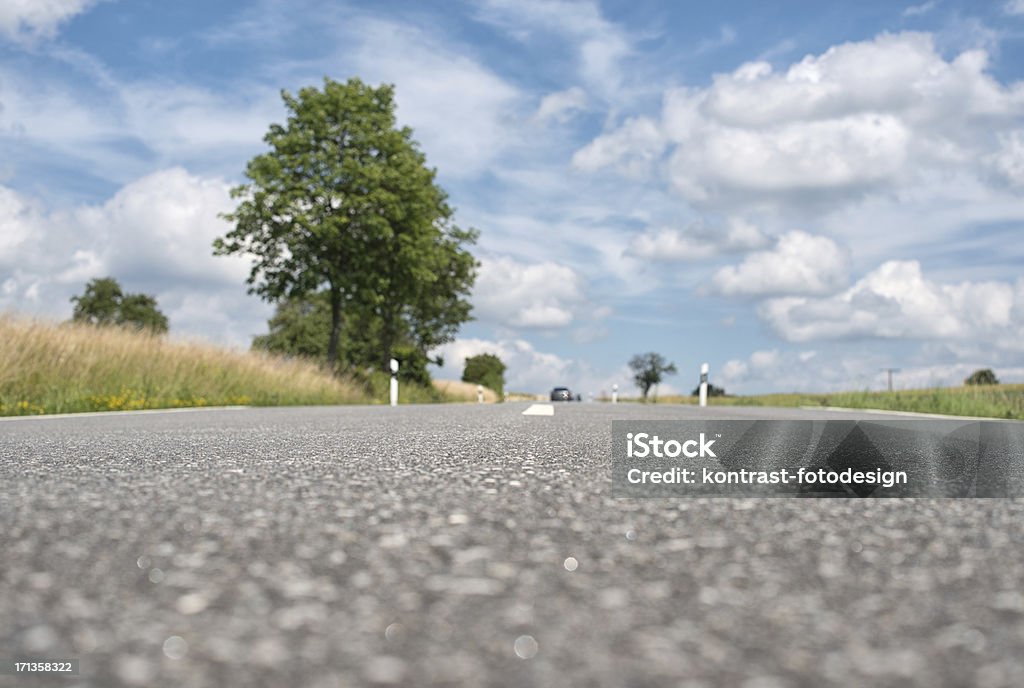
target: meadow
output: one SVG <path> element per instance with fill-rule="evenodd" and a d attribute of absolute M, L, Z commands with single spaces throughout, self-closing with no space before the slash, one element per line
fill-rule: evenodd
<path fill-rule="evenodd" d="M 256 406 L 383 403 L 387 400 L 386 383 L 382 395 L 375 387 L 381 386 L 334 376 L 312 362 L 249 351 L 240 351 L 118 328 L 43 321 L 8 315 L 0 317 L 0 415 L 17 415 L 231 405 L 252 405 Z M 439 393 L 405 384 L 401 401 L 438 401 Z"/>
<path fill-rule="evenodd" d="M 1002 384 L 886 391 L 858 391 L 816 394 L 804 393 L 787 393 L 745 396 L 723 396 L 710 398 L 708 403 L 712 406 L 838 407 L 843 408 L 885 410 L 965 416 L 1024 420 L 1024 384 Z M 698 399 L 693 396 L 663 396 L 655 403 L 696 404 Z M 638 402 L 636 398 L 622 400 Z"/>

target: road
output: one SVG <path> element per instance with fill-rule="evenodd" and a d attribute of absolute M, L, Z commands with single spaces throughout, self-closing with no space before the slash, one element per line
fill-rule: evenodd
<path fill-rule="evenodd" d="M 565 404 L 550 417 L 522 415 L 525 404 L 257 409 L 17 420 L 0 422 L 0 658 L 80 658 L 81 676 L 57 679 L 0 677 L 0 686 L 272 686 L 451 685 L 480 686 L 740 686 L 747 688 L 833 685 L 1020 686 L 1024 669 L 1024 501 L 1012 500 L 615 499 L 609 481 L 610 424 L 614 418 L 672 419 L 701 413 L 690 407 Z M 810 418 L 815 414 L 791 409 L 719 409 L 721 418 Z"/>

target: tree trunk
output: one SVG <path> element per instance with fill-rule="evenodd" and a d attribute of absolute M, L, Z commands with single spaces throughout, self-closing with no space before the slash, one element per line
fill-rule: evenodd
<path fill-rule="evenodd" d="M 331 313 L 331 330 L 327 354 L 328 362 L 331 368 L 336 370 L 339 368 L 338 353 L 341 328 L 341 291 L 332 285 L 330 289 Z"/>

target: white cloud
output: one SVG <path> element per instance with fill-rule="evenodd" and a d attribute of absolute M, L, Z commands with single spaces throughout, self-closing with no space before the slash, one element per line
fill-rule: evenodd
<path fill-rule="evenodd" d="M 835 296 L 824 298 L 792 297 L 769 300 L 760 308 L 761 316 L 784 338 L 791 341 L 862 338 L 938 340 L 974 340 L 986 342 L 996 348 L 1023 350 L 1024 279 L 1015 284 L 994 281 L 942 284 L 926 280 L 917 261 L 889 261 L 869 273 L 847 290 Z"/>
<path fill-rule="evenodd" d="M 285 111 L 278 91 L 283 78 L 301 86 L 316 85 L 322 73 L 336 74 L 339 63 L 371 84 L 395 83 L 398 124 L 411 126 L 431 165 L 440 168 L 448 178 L 472 177 L 489 168 L 497 157 L 518 143 L 515 124 L 525 119 L 530 105 L 526 96 L 510 83 L 452 44 L 412 25 L 359 16 L 339 26 L 342 47 L 314 63 L 280 67 L 287 75 L 256 72 L 223 90 L 163 79 L 124 80 L 88 54 L 64 48 L 53 53 L 90 78 L 88 82 L 76 79 L 38 81 L 16 71 L 0 69 L 0 134 L 88 165 L 89 172 L 121 183 L 160 166 L 182 164 L 214 174 L 238 174 L 247 158 L 263 149 L 262 139 L 271 123 L 283 121 Z"/>
<path fill-rule="evenodd" d="M 752 253 L 738 265 L 723 267 L 713 275 L 712 284 L 717 292 L 728 295 L 760 296 L 778 294 L 825 294 L 835 292 L 847 283 L 849 264 L 848 253 L 828 237 L 811 235 L 800 231 L 791 231 L 780 237 L 775 247 L 769 250 Z"/>
<path fill-rule="evenodd" d="M 554 329 L 568 326 L 574 322 L 574 312 L 584 301 L 582 280 L 572 268 L 552 262 L 522 263 L 508 256 L 481 258 L 481 264 L 473 295 L 474 313 L 479 317 L 506 327 L 533 329 Z"/>
<path fill-rule="evenodd" d="M 37 38 L 49 38 L 55 35 L 59 26 L 74 16 L 83 12 L 93 5 L 96 0 L 4 0 L 0 5 L 0 33 L 12 39 L 19 40 Z"/>
<path fill-rule="evenodd" d="M 966 50 L 950 61 L 938 53 L 930 35 L 921 33 L 882 34 L 873 40 L 836 45 L 819 55 L 810 55 L 780 72 L 767 62 L 749 62 L 726 74 L 716 75 L 708 88 L 675 88 L 666 93 L 661 122 L 633 118 L 597 138 L 578 152 L 577 166 L 588 171 L 610 166 L 634 174 L 638 160 L 653 160 L 669 152 L 668 177 L 672 187 L 690 201 L 713 205 L 757 204 L 767 201 L 804 204 L 815 197 L 856 199 L 871 191 L 884 192 L 916 182 L 929 170 L 971 170 L 975 176 L 987 175 L 986 157 L 998 150 L 995 134 L 1011 132 L 1024 112 L 1024 84 L 1001 85 L 988 71 L 987 54 L 982 50 Z"/>
<path fill-rule="evenodd" d="M 998 137 L 999 147 L 988 159 L 993 169 L 1000 178 L 1012 187 L 1019 189 L 1024 187 L 1024 130 L 1019 129 L 1011 132 L 1001 133 Z"/>
<path fill-rule="evenodd" d="M 694 261 L 703 260 L 720 254 L 747 251 L 763 247 L 770 241 L 756 226 L 739 218 L 732 218 L 725 227 L 709 226 L 703 223 L 695 223 L 684 229 L 658 228 L 648 230 L 632 238 L 626 253 L 646 260 L 661 262 Z"/>
<path fill-rule="evenodd" d="M 436 166 L 449 176 L 473 176 L 488 168 L 495 157 L 514 141 L 512 122 L 521 117 L 526 105 L 525 97 L 518 89 L 478 62 L 455 50 L 451 46 L 412 26 L 363 18 L 352 25 L 351 36 L 359 43 L 354 56 L 357 71 L 365 81 L 395 83 L 399 124 L 412 126 L 431 166 Z"/>
<path fill-rule="evenodd" d="M 566 358 L 553 353 L 541 351 L 528 341 L 518 338 L 483 339 L 478 338 L 459 338 L 433 351 L 432 356 L 440 354 L 444 360 L 444 366 L 434 372 L 434 378 L 460 380 L 467 357 L 487 353 L 497 355 L 506 365 L 506 391 L 546 394 L 555 386 L 566 386 L 588 399 L 592 396 L 610 395 L 613 385 L 619 385 L 619 395 L 638 395 L 628 366 L 609 371 L 597 371 L 580 359 Z M 659 391 L 662 395 L 676 393 L 675 387 L 663 383 Z"/>
<path fill-rule="evenodd" d="M 541 122 L 552 120 L 562 123 L 567 122 L 573 114 L 586 108 L 588 100 L 584 91 L 578 87 L 572 87 L 565 90 L 548 94 L 542 99 L 534 118 Z"/>
<path fill-rule="evenodd" d="M 179 167 L 155 172 L 126 185 L 104 203 L 54 211 L 45 210 L 10 189 L 0 188 L 0 273 L 8 274 L 0 294 L 0 307 L 63 319 L 70 315 L 70 296 L 80 293 L 88 279 L 110 275 L 118 279 L 127 291 L 153 294 L 170 320 L 172 333 L 199 335 L 224 343 L 247 346 L 251 335 L 263 331 L 270 308 L 244 292 L 249 260 L 241 257 L 213 257 L 211 242 L 230 228 L 217 214 L 233 208 L 226 181 L 193 176 Z"/>
<path fill-rule="evenodd" d="M 919 16 L 927 14 L 936 8 L 938 4 L 938 0 L 927 0 L 926 2 L 916 5 L 909 6 L 904 9 L 902 13 L 903 17 Z"/>
<path fill-rule="evenodd" d="M 261 150 L 261 141 L 271 122 L 282 120 L 284 109 L 277 89 L 249 84 L 238 91 L 214 91 L 201 87 L 165 82 L 130 82 L 117 79 L 88 57 L 72 51 L 64 57 L 82 64 L 95 81 L 88 86 L 78 81 L 47 80 L 41 83 L 25 74 L 0 68 L 0 136 L 40 151 L 45 159 L 57 158 L 81 164 L 87 173 L 121 183 L 161 167 L 184 163 L 225 174 L 236 174 L 243 168 L 245 158 Z"/>
<path fill-rule="evenodd" d="M 642 176 L 651 172 L 664 149 L 665 144 L 664 137 L 657 122 L 645 117 L 628 119 L 621 127 L 592 141 L 573 155 L 572 164 L 575 168 L 586 171 L 594 171 L 613 164 L 621 171 L 631 176 Z"/>
<path fill-rule="evenodd" d="M 783 357 L 777 349 L 754 351 L 746 360 L 738 359 L 730 359 L 723 365 L 720 377 L 721 385 L 733 385 L 751 379 L 762 379 L 776 370 L 781 364 Z"/>
<path fill-rule="evenodd" d="M 1004 12 L 1011 15 L 1024 15 L 1024 0 L 1008 0 L 1003 6 Z"/>
<path fill-rule="evenodd" d="M 538 351 L 527 341 L 520 339 L 511 339 L 495 341 L 472 338 L 460 338 L 437 349 L 433 354 L 443 356 L 445 365 L 439 370 L 437 377 L 444 379 L 460 379 L 467 357 L 488 353 L 496 355 L 506 364 L 506 389 L 512 391 L 540 393 L 559 385 L 575 384 L 572 371 L 575 362 L 550 353 Z"/>
<path fill-rule="evenodd" d="M 855 351 L 840 348 L 823 354 L 815 351 L 758 351 L 743 359 L 732 359 L 723 364 L 720 375 L 712 371 L 712 382 L 724 387 L 729 393 L 746 394 L 758 392 L 827 392 L 873 390 L 878 391 L 888 388 L 886 368 L 892 367 L 893 357 L 881 351 Z M 957 362 L 913 362 L 932 359 L 930 355 L 918 352 L 910 357 L 915 360 L 896 367 L 900 368 L 894 375 L 894 388 L 899 389 L 914 389 L 960 385 L 972 372 L 981 368 L 993 368 L 1001 382 L 1024 381 L 1024 368 L 1019 365 L 997 365 L 989 356 L 973 355 Z"/>
<path fill-rule="evenodd" d="M 598 3 L 584 0 L 485 0 L 480 4 L 478 17 L 482 20 L 502 28 L 520 40 L 529 40 L 534 33 L 553 33 L 567 38 L 576 56 L 579 74 L 591 90 L 607 95 L 617 91 L 622 81 L 621 62 L 632 53 L 630 39 L 619 27 L 604 18 Z"/>

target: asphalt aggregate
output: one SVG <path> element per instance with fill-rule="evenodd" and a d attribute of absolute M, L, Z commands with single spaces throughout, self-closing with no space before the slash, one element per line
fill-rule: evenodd
<path fill-rule="evenodd" d="M 1024 499 L 975 499 L 615 498 L 610 479 L 611 420 L 692 418 L 700 408 L 566 403 L 551 416 L 523 416 L 524 403 L 492 405 L 243 409 L 8 420 L 0 423 L 0 659 L 79 659 L 79 676 L 0 676 L 0 686 L 538 686 L 738 686 L 746 688 L 801 686 L 1024 686 Z M 717 418 L 817 418 L 823 411 L 715 408 Z"/>

